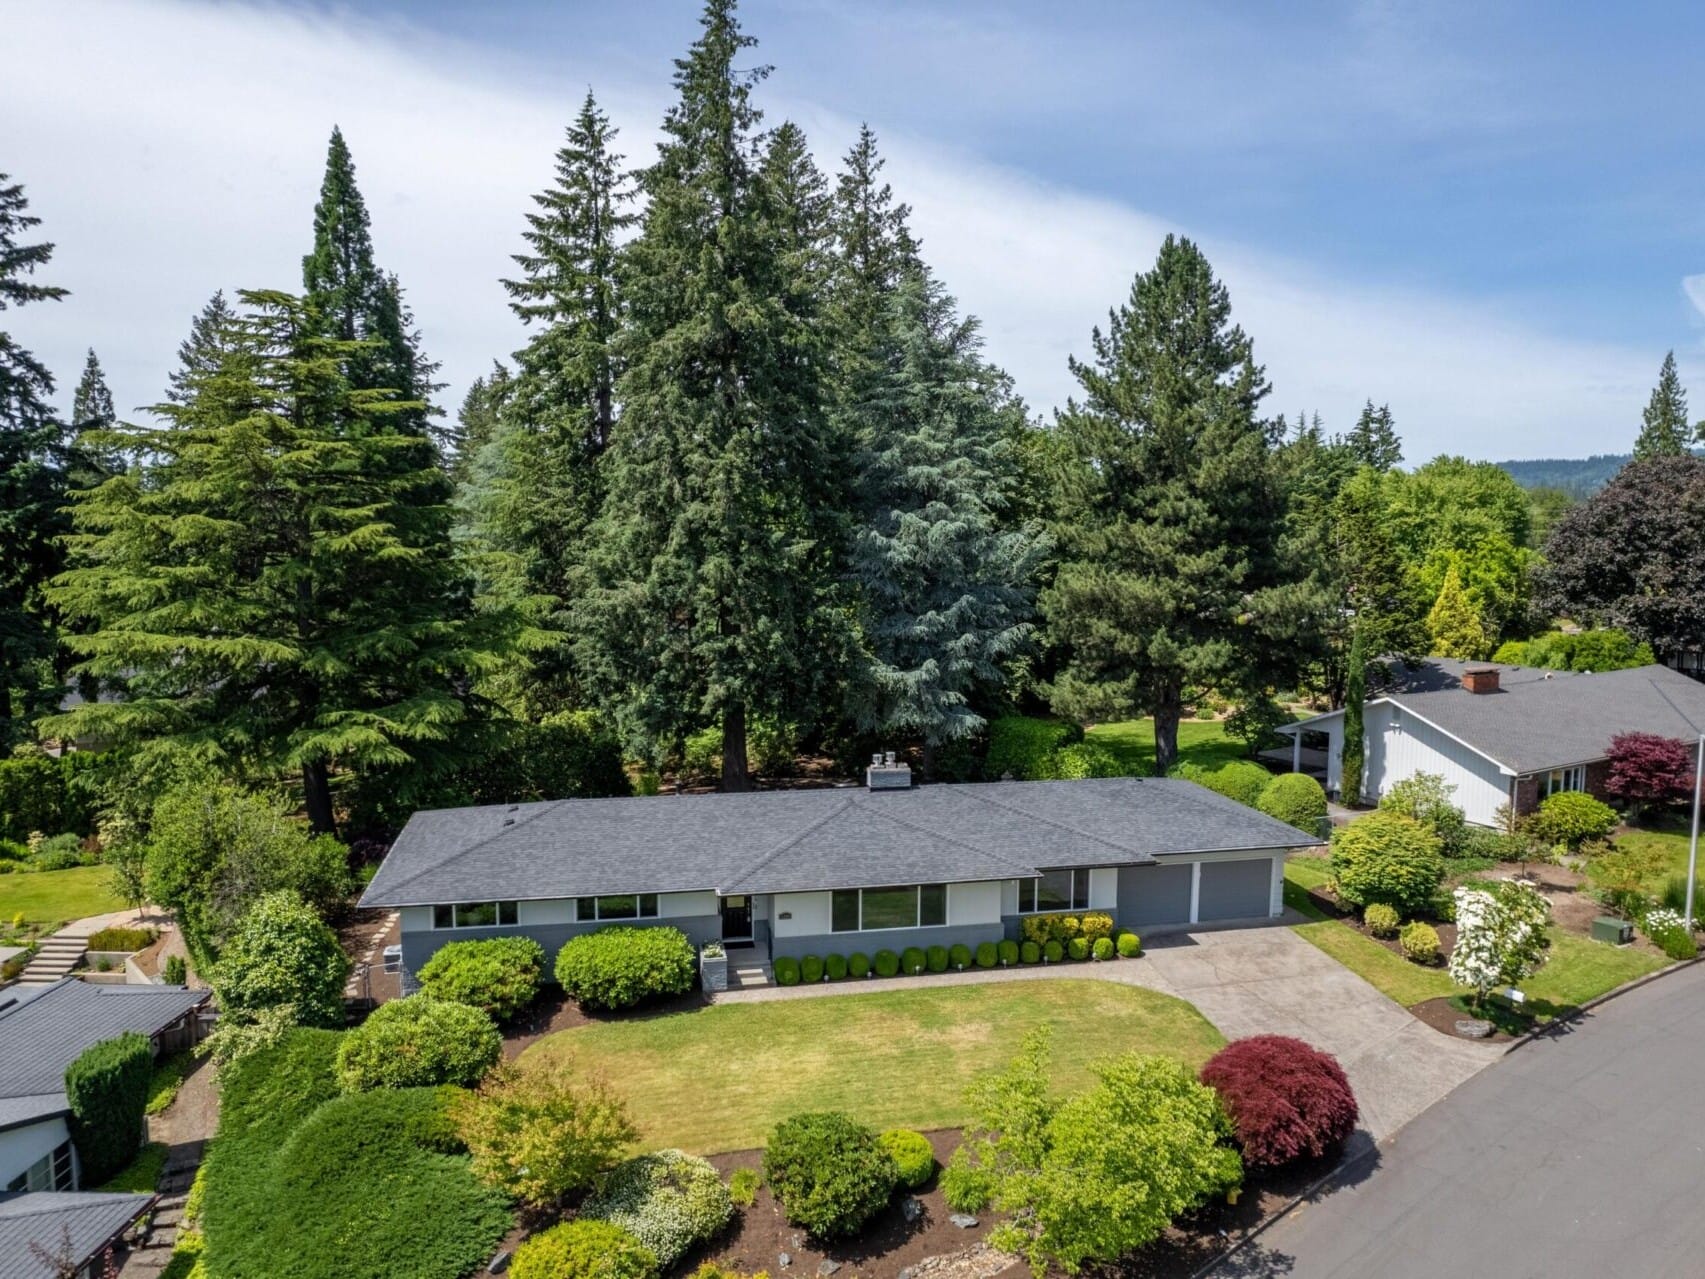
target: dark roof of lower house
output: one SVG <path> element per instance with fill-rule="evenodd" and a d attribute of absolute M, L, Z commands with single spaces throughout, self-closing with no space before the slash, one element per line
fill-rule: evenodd
<path fill-rule="evenodd" d="M 100 985 L 67 978 L 38 989 L 15 987 L 0 993 L 0 1114 L 23 1115 L 34 1109 L 41 1118 L 55 1113 L 54 1098 L 62 1111 L 65 1068 L 92 1044 L 131 1031 L 153 1036 L 208 999 L 210 992 L 163 985 Z"/>
<path fill-rule="evenodd" d="M 1705 684 L 1660 664 L 1600 673 L 1575 673 L 1431 658 L 1414 667 L 1392 669 L 1392 688 L 1377 696 L 1413 713 L 1518 775 L 1606 758 L 1613 738 L 1621 733 L 1640 732 L 1692 741 L 1705 729 Z M 1496 668 L 1500 684 L 1496 692 L 1472 693 L 1462 683 L 1466 670 Z"/>
<path fill-rule="evenodd" d="M 363 905 L 389 907 L 470 901 L 556 899 L 607 894 L 708 890 L 741 894 L 1032 877 L 1042 868 L 1139 865 L 1173 853 L 1299 847 L 1315 842 L 1296 829 L 1182 779 L 1110 779 L 927 786 L 880 792 L 860 787 L 685 796 L 572 800 L 417 812 L 404 828 L 362 899 Z"/>
<path fill-rule="evenodd" d="M 149 1207 L 155 1196 L 142 1194 L 61 1192 L 0 1193 L 0 1279 L 54 1279 L 56 1267 L 40 1259 L 30 1245 L 36 1245 L 56 1259 L 68 1243 L 72 1261 L 83 1265 Z"/>

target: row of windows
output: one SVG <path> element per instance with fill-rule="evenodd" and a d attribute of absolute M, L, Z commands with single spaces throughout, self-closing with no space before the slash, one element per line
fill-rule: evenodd
<path fill-rule="evenodd" d="M 67 1141 L 32 1165 L 12 1180 L 6 1187 L 7 1192 L 30 1191 L 68 1191 L 73 1189 L 73 1175 L 72 1144 Z"/>
<path fill-rule="evenodd" d="M 489 927 L 499 925 L 515 925 L 518 921 L 518 907 L 516 902 L 498 902 L 466 903 L 435 906 L 433 928 L 438 929 Z"/>
<path fill-rule="evenodd" d="M 581 922 L 643 918 L 655 918 L 659 915 L 658 894 L 593 896 L 576 898 L 576 919 Z"/>
<path fill-rule="evenodd" d="M 1571 767 L 1551 770 L 1542 780 L 1542 797 L 1547 797 L 1555 793 L 1570 791 L 1580 791 L 1585 789 L 1584 765 L 1576 765 Z"/>
<path fill-rule="evenodd" d="M 832 895 L 831 928 L 834 933 L 945 925 L 947 921 L 946 884 L 930 884 L 833 891 Z"/>

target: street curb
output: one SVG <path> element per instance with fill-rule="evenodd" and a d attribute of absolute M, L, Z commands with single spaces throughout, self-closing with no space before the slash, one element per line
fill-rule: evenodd
<path fill-rule="evenodd" d="M 1532 1042 L 1578 1022 L 1582 1017 L 1600 1006 L 1647 985 L 1705 962 L 1705 954 L 1694 959 L 1674 962 L 1668 966 L 1644 975 L 1583 1003 L 1566 1013 L 1512 1041 L 1504 1050 L 1503 1055 L 1507 1055 Z"/>

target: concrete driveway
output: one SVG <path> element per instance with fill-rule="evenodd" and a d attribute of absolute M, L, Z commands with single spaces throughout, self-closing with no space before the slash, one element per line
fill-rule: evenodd
<path fill-rule="evenodd" d="M 1451 1038 L 1427 1026 L 1286 926 L 1183 933 L 1146 939 L 1146 960 L 1155 979 L 1151 984 L 1194 1004 L 1229 1040 L 1256 1034 L 1289 1034 L 1333 1054 L 1345 1069 L 1357 1096 L 1365 1129 L 1377 1141 L 1385 1138 L 1503 1054 L 1499 1046 Z"/>

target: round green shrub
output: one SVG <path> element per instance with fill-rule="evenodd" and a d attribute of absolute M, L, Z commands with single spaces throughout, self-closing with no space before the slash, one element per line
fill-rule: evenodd
<path fill-rule="evenodd" d="M 802 984 L 811 985 L 822 981 L 824 973 L 824 966 L 820 957 L 813 955 L 807 955 L 800 960 L 800 980 Z"/>
<path fill-rule="evenodd" d="M 380 1005 L 361 1025 L 345 1034 L 337 1049 L 336 1072 L 340 1088 L 348 1094 L 375 1088 L 398 1088 L 453 1084 L 472 1086 L 501 1056 L 502 1039 L 491 1019 L 478 1009 L 421 993 Z"/>
<path fill-rule="evenodd" d="M 655 1255 L 659 1268 L 667 1270 L 691 1249 L 718 1236 L 727 1226 L 735 1211 L 728 1189 L 710 1162 L 672 1148 L 640 1156 L 616 1167 L 606 1178 L 601 1190 L 581 1207 L 581 1217 L 609 1222 L 627 1230 Z"/>
<path fill-rule="evenodd" d="M 1087 959 L 1090 953 L 1089 948 L 1090 944 L 1088 940 L 1082 937 L 1075 937 L 1069 940 L 1067 950 L 1070 958 L 1075 961 L 1082 961 Z"/>
<path fill-rule="evenodd" d="M 249 1021 L 264 1010 L 290 1004 L 297 1024 L 336 1028 L 344 1025 L 344 991 L 351 965 L 335 934 L 295 891 L 287 889 L 261 895 L 241 918 L 209 976 L 225 1017 L 234 1021 Z"/>
<path fill-rule="evenodd" d="M 846 958 L 838 954 L 831 954 L 825 958 L 824 965 L 827 978 L 831 981 L 838 981 L 846 978 L 848 971 L 848 964 Z"/>
<path fill-rule="evenodd" d="M 783 956 L 773 959 L 772 969 L 778 985 L 790 987 L 799 984 L 801 979 L 801 966 L 799 961 L 791 957 Z"/>
<path fill-rule="evenodd" d="M 1005 966 L 1013 966 L 1019 962 L 1019 947 L 1017 942 L 1009 939 L 1004 939 L 997 943 L 997 950 L 1000 963 Z"/>
<path fill-rule="evenodd" d="M 1363 909 L 1363 922 L 1368 932 L 1374 937 L 1386 938 L 1396 934 L 1402 919 L 1396 908 L 1382 902 L 1373 902 Z"/>
<path fill-rule="evenodd" d="M 776 1126 L 766 1147 L 763 1164 L 765 1179 L 781 1203 L 788 1221 L 818 1238 L 853 1235 L 887 1203 L 900 1177 L 894 1160 L 870 1130 L 837 1112 L 799 1114 Z"/>
<path fill-rule="evenodd" d="M 1564 844 L 1572 849 L 1589 840 L 1606 838 L 1615 828 L 1619 819 L 1614 809 L 1584 792 L 1565 791 L 1552 794 L 1542 801 L 1535 812 L 1527 820 L 1528 828 L 1534 836 L 1549 844 Z"/>
<path fill-rule="evenodd" d="M 1098 961 L 1105 961 L 1113 959 L 1115 955 L 1115 946 L 1113 940 L 1107 937 L 1101 937 L 1094 941 L 1092 949 L 1093 958 Z"/>
<path fill-rule="evenodd" d="M 1310 835 L 1318 834 L 1321 821 L 1328 813 L 1325 792 L 1317 780 L 1303 773 L 1287 773 L 1271 777 L 1259 795 L 1256 806 L 1261 811 Z"/>
<path fill-rule="evenodd" d="M 950 965 L 956 970 L 963 970 L 971 964 L 973 957 L 970 948 L 963 944 L 954 944 L 950 949 Z"/>
<path fill-rule="evenodd" d="M 508 1270 L 513 1279 L 653 1279 L 657 1271 L 657 1257 L 627 1230 L 607 1222 L 581 1219 L 562 1223 L 526 1240 L 516 1249 Z"/>
<path fill-rule="evenodd" d="M 1399 813 L 1378 810 L 1334 830 L 1331 837 L 1331 869 L 1338 886 L 1339 896 L 1351 905 L 1364 906 L 1377 902 L 1395 907 L 1401 915 L 1415 916 L 1429 908 L 1445 870 L 1436 836 L 1424 825 Z"/>
<path fill-rule="evenodd" d="M 1044 944 L 1043 951 L 1044 959 L 1049 963 L 1056 963 L 1061 962 L 1064 956 L 1064 948 L 1058 939 L 1050 939 Z"/>
<path fill-rule="evenodd" d="M 1405 956 L 1413 962 L 1430 965 L 1438 960 L 1441 947 L 1438 931 L 1430 924 L 1417 920 L 1403 926 L 1398 937 L 1400 948 Z"/>
<path fill-rule="evenodd" d="M 948 948 L 940 945 L 935 945 L 928 948 L 927 955 L 927 966 L 929 971 L 933 973 L 945 972 L 948 968 L 950 960 Z"/>
<path fill-rule="evenodd" d="M 984 942 L 978 944 L 975 950 L 974 961 L 979 968 L 989 969 L 995 967 L 998 961 L 998 953 L 996 945 L 991 942 Z"/>
<path fill-rule="evenodd" d="M 437 997 L 479 1008 L 498 1022 L 506 1021 L 530 1003 L 537 991 L 544 967 L 545 954 L 539 943 L 526 936 L 510 936 L 448 943 L 435 952 L 417 974 L 422 990 Z"/>
<path fill-rule="evenodd" d="M 1116 947 L 1118 955 L 1123 958 L 1134 958 L 1141 954 L 1141 943 L 1139 935 L 1132 932 L 1121 932 L 1117 938 Z"/>
<path fill-rule="evenodd" d="M 866 955 L 860 952 L 854 952 L 848 959 L 848 975 L 853 978 L 863 978 L 869 975 L 871 968 L 870 960 Z"/>
<path fill-rule="evenodd" d="M 684 994 L 694 989 L 697 978 L 697 953 L 692 941 L 676 928 L 664 926 L 639 927 L 615 926 L 573 938 L 561 948 L 556 958 L 555 974 L 567 994 L 585 1007 L 610 1010 L 626 1008 L 650 999 Z"/>
<path fill-rule="evenodd" d="M 1020 962 L 1029 965 L 1039 963 L 1041 959 L 1041 948 L 1033 941 L 1026 940 L 1019 945 Z"/>
<path fill-rule="evenodd" d="M 914 947 L 908 947 L 902 952 L 901 961 L 902 971 L 908 975 L 917 975 L 923 972 L 927 966 L 927 957 L 925 952 L 922 948 Z"/>
<path fill-rule="evenodd" d="M 879 1134 L 878 1142 L 894 1161 L 898 1173 L 899 1185 L 915 1191 L 926 1185 L 935 1173 L 937 1164 L 931 1144 L 923 1134 L 909 1129 L 890 1129 Z"/>
<path fill-rule="evenodd" d="M 874 971 L 878 977 L 889 978 L 898 975 L 900 964 L 900 956 L 888 948 L 877 951 L 874 961 Z"/>
<path fill-rule="evenodd" d="M 1060 748 L 1054 756 L 1051 774 L 1054 778 L 1065 780 L 1092 778 L 1108 778 L 1126 776 L 1127 772 L 1116 756 L 1104 746 L 1094 742 L 1086 741 Z"/>
<path fill-rule="evenodd" d="M 1254 762 L 1241 760 L 1226 763 L 1212 770 L 1189 762 L 1178 766 L 1173 771 L 1174 775 L 1192 781 L 1245 806 L 1256 807 L 1261 795 L 1274 776 Z"/>

